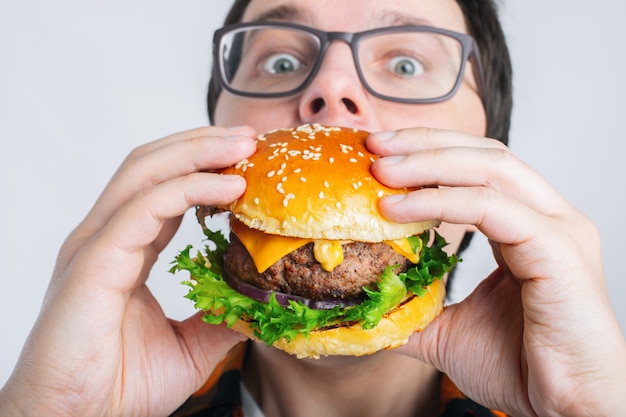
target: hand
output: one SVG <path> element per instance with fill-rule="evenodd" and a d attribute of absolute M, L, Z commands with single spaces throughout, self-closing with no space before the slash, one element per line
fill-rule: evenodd
<path fill-rule="evenodd" d="M 463 302 L 447 307 L 441 315 L 421 333 L 414 335 L 400 351 L 431 363 L 451 378 L 463 392 L 479 403 L 515 415 L 626 415 L 623 395 L 626 384 L 626 343 L 611 307 L 604 280 L 598 231 L 591 222 L 567 202 L 537 173 L 517 159 L 499 142 L 458 133 L 425 129 L 400 130 L 393 138 L 389 132 L 368 137 L 369 148 L 383 157 L 373 165 L 372 171 L 379 180 L 393 187 L 439 185 L 439 188 L 426 188 L 409 193 L 405 198 L 394 196 L 380 202 L 380 208 L 384 215 L 398 222 L 419 221 L 435 218 L 447 223 L 475 225 L 491 242 L 498 268 Z"/>
<path fill-rule="evenodd" d="M 201 128 L 170 136 L 137 148 L 123 163 L 83 222 L 76 228 L 63 245 L 39 318 L 25 346 L 15 372 L 0 394 L 0 415 L 91 416 L 125 415 L 132 416 L 166 415 L 172 412 L 192 393 L 204 383 L 219 360 L 241 337 L 222 327 L 205 325 L 198 314 L 181 323 L 167 319 L 145 284 L 151 267 L 178 227 L 184 213 L 195 205 L 211 205 L 231 202 L 243 193 L 246 184 L 242 177 L 213 174 L 211 170 L 231 165 L 253 153 L 256 148 L 251 128 Z"/>

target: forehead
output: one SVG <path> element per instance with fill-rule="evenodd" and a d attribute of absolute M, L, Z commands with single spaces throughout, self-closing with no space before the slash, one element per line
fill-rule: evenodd
<path fill-rule="evenodd" d="M 293 0 L 252 0 L 243 17 L 243 21 L 274 20 L 296 22 L 328 31 L 349 31 L 353 32 L 394 25 L 412 24 L 433 26 L 466 33 L 466 28 L 462 12 L 455 0 Z"/>

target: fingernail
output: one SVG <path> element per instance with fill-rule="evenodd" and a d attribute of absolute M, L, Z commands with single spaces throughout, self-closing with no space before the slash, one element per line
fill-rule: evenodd
<path fill-rule="evenodd" d="M 247 136 L 238 135 L 234 135 L 232 136 L 226 136 L 225 135 L 224 140 L 229 141 L 239 141 L 246 137 Z"/>
<path fill-rule="evenodd" d="M 381 141 L 385 141 L 390 139 L 394 137 L 397 133 L 396 131 L 383 131 L 379 132 L 376 132 L 375 135 L 377 139 Z"/>
<path fill-rule="evenodd" d="M 246 129 L 249 127 L 245 125 L 242 125 L 240 126 L 229 127 L 228 130 L 235 131 Z"/>
<path fill-rule="evenodd" d="M 395 195 L 388 196 L 384 198 L 385 202 L 391 204 L 395 204 L 404 201 L 406 198 L 406 194 L 393 194 Z"/>
<path fill-rule="evenodd" d="M 235 174 L 220 174 L 222 180 L 230 182 L 237 182 L 241 181 L 243 177 L 239 175 Z"/>
<path fill-rule="evenodd" d="M 403 155 L 396 155 L 394 156 L 390 156 L 381 158 L 380 161 L 384 163 L 386 165 L 392 165 L 397 164 L 405 160 L 407 156 Z"/>

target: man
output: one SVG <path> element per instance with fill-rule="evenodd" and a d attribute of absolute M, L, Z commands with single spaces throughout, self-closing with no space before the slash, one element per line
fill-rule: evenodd
<path fill-rule="evenodd" d="M 243 384 L 266 415 L 438 415 L 441 371 L 475 402 L 514 415 L 624 415 L 621 392 L 626 382 L 626 344 L 609 304 L 604 284 L 597 231 L 591 222 L 561 198 L 540 176 L 516 158 L 497 140 L 485 139 L 500 101 L 487 106 L 494 91 L 482 79 L 475 60 L 467 56 L 469 65 L 458 67 L 460 83 L 452 95 L 436 102 L 399 102 L 397 98 L 426 99 L 417 93 L 404 98 L 380 85 L 358 75 L 350 48 L 343 40 L 330 43 L 311 82 L 273 99 L 247 97 L 252 87 L 226 80 L 232 91 L 215 92 L 214 122 L 216 126 L 251 126 L 234 128 L 210 127 L 180 133 L 140 147 L 127 158 L 87 217 L 64 243 L 42 313 L 25 347 L 18 368 L 0 394 L 0 415 L 169 415 L 210 377 L 221 357 L 242 339 L 224 328 L 203 324 L 197 315 L 182 323 L 168 321 L 144 284 L 156 256 L 173 235 L 183 213 L 193 206 L 223 204 L 236 199 L 246 187 L 242 178 L 216 175 L 209 172 L 242 160 L 255 150 L 254 135 L 274 128 L 310 122 L 359 127 L 376 133 L 368 139 L 369 149 L 383 157 L 372 168 L 378 179 L 394 187 L 439 184 L 439 189 L 425 189 L 380 201 L 382 214 L 397 222 L 436 218 L 444 222 L 440 230 L 456 250 L 467 229 L 477 228 L 491 240 L 498 267 L 466 300 L 445 310 L 424 332 L 415 335 L 406 347 L 362 358 L 333 358 L 303 362 L 255 343 L 249 348 Z M 472 20 L 466 9 L 470 3 L 447 0 L 331 1 L 253 0 L 245 9 L 240 21 L 289 22 L 327 32 L 358 32 L 401 25 L 424 26 L 454 32 L 451 38 L 483 34 L 479 21 Z M 287 53 L 285 65 L 260 67 L 280 71 L 307 64 Z M 393 69 L 418 68 L 419 62 L 406 50 L 407 63 Z M 479 51 L 490 58 L 492 51 Z"/>

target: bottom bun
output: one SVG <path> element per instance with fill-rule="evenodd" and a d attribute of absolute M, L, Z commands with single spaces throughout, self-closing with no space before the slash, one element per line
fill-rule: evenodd
<path fill-rule="evenodd" d="M 299 358 L 318 358 L 322 356 L 360 356 L 374 353 L 381 350 L 396 348 L 408 342 L 408 338 L 414 333 L 422 330 L 435 318 L 442 312 L 445 295 L 445 285 L 442 280 L 436 280 L 428 288 L 428 292 L 420 297 L 413 297 L 407 300 L 383 316 L 378 325 L 372 329 L 367 330 L 362 328 L 358 323 L 346 326 L 334 327 L 312 331 L 307 337 L 300 334 L 290 341 L 284 338 L 280 339 L 272 344 L 273 347 L 280 349 Z M 240 320 L 233 324 L 232 329 L 244 334 L 254 340 L 258 340 L 248 322 Z"/>

